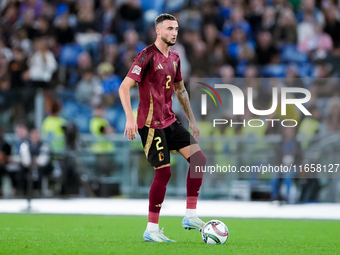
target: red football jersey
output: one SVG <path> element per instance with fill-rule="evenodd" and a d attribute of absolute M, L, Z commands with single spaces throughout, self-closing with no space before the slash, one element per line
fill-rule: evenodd
<path fill-rule="evenodd" d="M 175 114 L 172 109 L 172 96 L 174 89 L 174 82 L 182 81 L 182 78 L 180 68 L 180 59 L 178 54 L 174 50 L 170 49 L 168 58 L 153 44 L 152 44 L 139 53 L 135 59 L 127 75 L 139 83 L 139 92 L 140 100 L 138 108 L 137 121 L 138 128 L 142 128 L 145 126 L 156 129 L 162 129 L 170 125 L 175 122 Z"/>

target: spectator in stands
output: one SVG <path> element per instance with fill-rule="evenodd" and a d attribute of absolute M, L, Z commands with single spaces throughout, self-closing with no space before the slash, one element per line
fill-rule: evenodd
<path fill-rule="evenodd" d="M 35 19 L 34 16 L 34 11 L 31 9 L 27 9 L 24 13 L 21 21 L 19 18 L 18 25 L 20 28 L 25 30 L 29 39 L 32 40 L 35 38 L 37 30 L 34 28 Z"/>
<path fill-rule="evenodd" d="M 209 57 L 209 76 L 215 77 L 214 76 L 219 76 L 219 68 L 225 64 L 231 62 L 226 48 L 225 45 L 222 40 L 217 40 L 213 48 L 212 52 L 210 52 Z M 183 57 L 181 57 L 181 61 L 183 61 Z M 183 64 L 180 65 L 182 65 L 182 69 L 183 69 Z M 183 71 L 182 70 L 182 75 L 183 75 Z"/>
<path fill-rule="evenodd" d="M 256 66 L 254 65 L 248 65 L 246 69 L 244 75 L 243 92 L 246 96 L 248 92 L 247 93 L 248 88 L 252 88 L 253 92 L 253 100 L 254 104 L 258 105 L 258 109 L 260 110 L 269 109 L 268 105 L 271 100 L 272 100 L 271 95 L 272 94 L 268 92 L 263 85 L 263 81 L 259 76 L 258 70 Z"/>
<path fill-rule="evenodd" d="M 312 14 L 310 13 L 306 13 L 304 16 L 303 21 L 299 22 L 297 26 L 297 41 L 298 45 L 302 43 L 302 42 L 306 40 L 306 38 L 310 38 L 314 37 L 315 33 L 314 25 L 315 21 L 315 20 Z"/>
<path fill-rule="evenodd" d="M 291 44 L 296 44 L 297 42 L 297 37 L 296 20 L 293 11 L 289 9 L 284 9 L 280 14 L 278 24 L 273 33 L 273 39 L 276 46 L 280 48 L 286 45 Z"/>
<path fill-rule="evenodd" d="M 2 194 L 2 188 L 3 190 L 2 183 L 2 179 L 4 175 L 8 174 L 7 169 L 7 165 L 10 161 L 11 151 L 11 146 L 4 140 L 2 128 L 0 128 L 0 194 Z"/>
<path fill-rule="evenodd" d="M 11 84 L 9 79 L 7 75 L 6 77 L 5 77 L 1 79 L 0 80 L 0 90 L 2 93 L 5 92 L 9 91 L 11 87 Z"/>
<path fill-rule="evenodd" d="M 27 62 L 23 49 L 18 47 L 13 49 L 13 59 L 9 64 L 10 73 L 11 77 L 11 87 L 14 89 L 19 89 L 24 88 L 29 77 Z"/>
<path fill-rule="evenodd" d="M 119 60 L 119 53 L 117 41 L 116 37 L 113 35 L 106 35 L 108 36 L 104 37 L 104 44 L 102 49 L 102 53 L 103 57 L 102 58 L 104 62 L 106 62 L 110 63 L 115 67 L 117 67 Z"/>
<path fill-rule="evenodd" d="M 298 71 L 298 67 L 294 65 L 291 65 L 287 67 L 285 77 L 286 75 L 286 79 L 284 80 L 285 84 L 287 87 L 304 88 L 304 84 L 302 80 L 299 76 Z M 295 93 L 293 94 L 295 98 L 304 98 L 305 96 L 301 93 Z"/>
<path fill-rule="evenodd" d="M 14 32 L 12 37 L 11 38 L 10 43 L 11 41 L 11 47 L 14 48 L 22 48 L 24 52 L 25 56 L 27 56 L 32 53 L 32 50 L 33 46 L 31 41 L 28 37 L 28 35 L 27 30 L 23 28 L 20 28 Z"/>
<path fill-rule="evenodd" d="M 187 31 L 184 35 L 184 44 L 183 44 L 186 50 L 188 59 L 191 64 L 191 73 L 199 73 L 204 77 L 207 73 L 208 72 L 207 67 L 205 62 L 208 57 L 207 52 L 207 47 L 206 43 L 202 40 L 202 38 L 201 34 L 197 31 L 189 30 L 191 31 Z"/>
<path fill-rule="evenodd" d="M 302 134 L 303 136 L 302 149 L 306 149 L 309 145 L 314 136 L 321 131 L 321 122 L 320 124 L 321 117 L 321 113 L 317 106 L 316 105 L 312 105 L 308 107 L 309 112 L 313 115 L 309 116 L 305 116 L 301 122 L 298 129 L 298 134 Z"/>
<path fill-rule="evenodd" d="M 5 43 L 0 37 L 0 54 L 1 54 L 6 57 L 6 58 L 8 62 L 12 60 L 13 56 L 12 52 L 10 48 L 6 47 Z"/>
<path fill-rule="evenodd" d="M 326 57 L 326 52 L 328 52 L 332 50 L 333 46 L 332 38 L 328 34 L 323 32 L 323 28 L 320 24 L 314 23 L 314 33 L 309 36 L 306 36 L 305 39 L 300 42 L 298 46 L 300 51 L 302 52 L 309 53 L 313 51 L 315 51 L 313 53 L 314 57 L 317 57 L 321 55 L 322 58 Z"/>
<path fill-rule="evenodd" d="M 328 115 L 326 117 L 326 122 L 327 130 L 331 132 L 339 131 L 340 129 L 340 98 L 336 96 L 329 99 L 327 106 L 327 111 Z"/>
<path fill-rule="evenodd" d="M 108 135 L 113 133 L 113 129 L 105 118 L 105 110 L 103 106 L 102 105 L 98 105 L 94 110 L 93 112 L 93 116 L 90 121 L 90 132 L 94 135 L 95 135 L 97 140 L 96 141 L 91 147 L 92 151 L 96 153 L 108 152 L 112 152 L 114 149 L 114 144 L 106 139 L 105 135 Z"/>
<path fill-rule="evenodd" d="M 332 67 L 333 65 L 335 77 L 340 77 L 340 41 L 333 45 L 333 49 L 331 53 L 330 51 L 325 59 L 325 62 L 329 63 Z"/>
<path fill-rule="evenodd" d="M 50 175 L 53 169 L 51 157 L 51 153 L 49 145 L 41 140 L 40 132 L 36 129 L 30 131 L 29 155 L 29 160 L 27 161 L 28 167 L 32 168 L 33 171 L 37 171 L 38 177 L 37 184 L 37 188 L 42 196 L 49 196 L 50 192 L 48 189 L 48 175 Z"/>
<path fill-rule="evenodd" d="M 296 127 L 286 127 L 281 130 L 283 131 L 282 136 L 282 142 L 280 142 L 277 148 L 276 153 L 277 161 L 276 165 L 290 166 L 291 164 L 297 166 L 302 163 L 303 156 L 303 152 L 301 148 L 301 144 L 297 141 L 296 136 Z M 295 172 L 280 172 L 278 173 L 272 173 L 272 180 L 271 200 L 277 200 L 285 202 L 294 202 L 290 198 L 290 190 Z M 285 184 L 286 188 L 286 194 L 282 194 L 280 192 L 282 184 Z"/>
<path fill-rule="evenodd" d="M 296 14 L 296 15 L 298 22 L 303 22 L 301 21 L 305 20 L 305 16 L 311 14 L 314 20 L 321 25 L 324 25 L 325 21 L 325 18 L 322 12 L 316 7 L 315 6 L 315 0 L 303 0 L 301 5 L 301 9 L 303 9 Z"/>
<path fill-rule="evenodd" d="M 224 19 L 229 19 L 232 11 L 232 1 L 230 0 L 221 0 L 222 1 L 219 1 L 218 12 L 219 16 Z"/>
<path fill-rule="evenodd" d="M 3 121 L 10 120 L 12 116 L 12 107 L 14 103 L 13 100 L 13 94 L 11 90 L 10 89 L 10 81 L 8 77 L 6 76 L 2 77 L 4 78 L 0 78 L 0 110 L 1 108 L 0 115 L 0 120 Z"/>
<path fill-rule="evenodd" d="M 338 11 L 336 6 L 329 6 L 331 7 L 325 10 L 326 23 L 324 29 L 325 32 L 330 35 L 333 41 L 333 45 L 339 45 L 340 43 L 340 32 L 339 34 L 340 28 L 340 22 L 337 17 L 337 13 Z"/>
<path fill-rule="evenodd" d="M 49 84 L 52 78 L 53 73 L 57 70 L 57 63 L 53 54 L 48 48 L 47 43 L 47 38 L 41 37 L 35 40 L 34 44 L 35 48 L 35 52 L 30 58 L 28 62 L 29 70 L 29 75 L 32 86 L 36 88 L 37 87 L 45 88 L 49 87 Z"/>
<path fill-rule="evenodd" d="M 111 24 L 110 25 L 110 33 L 113 34 L 117 35 L 118 41 L 123 41 L 123 35 L 127 30 L 132 29 L 136 30 L 138 32 L 142 31 L 144 28 L 144 22 L 142 22 L 143 11 L 142 10 L 140 6 L 139 1 L 135 0 L 130 0 L 124 2 L 119 6 L 115 16 L 112 20 Z"/>
<path fill-rule="evenodd" d="M 95 12 L 95 19 L 97 20 L 98 24 L 99 25 L 98 30 L 103 33 L 108 33 L 110 28 L 110 25 L 112 21 L 116 14 L 116 9 L 114 5 L 114 0 L 100 0 L 100 5 Z"/>
<path fill-rule="evenodd" d="M 97 22 L 95 18 L 94 7 L 94 0 L 81 0 L 83 1 L 78 1 L 77 5 L 78 9 L 77 17 L 78 22 L 77 23 L 76 32 L 84 33 L 87 32 L 92 32 L 90 33 L 97 31 Z"/>
<path fill-rule="evenodd" d="M 100 103 L 101 99 L 102 90 L 101 81 L 99 77 L 95 75 L 93 70 L 92 69 L 88 69 L 83 72 L 82 78 L 78 84 L 76 88 L 76 97 L 78 101 L 84 104 L 96 105 Z"/>
<path fill-rule="evenodd" d="M 249 6 L 250 10 L 249 10 L 247 15 L 247 19 L 252 29 L 253 34 L 255 35 L 261 30 L 262 24 L 262 18 L 265 11 L 264 2 L 263 0 L 251 0 L 249 4 Z"/>
<path fill-rule="evenodd" d="M 264 12 L 262 16 L 262 20 L 260 29 L 263 30 L 269 31 L 271 34 L 275 31 L 276 27 L 276 22 L 275 11 L 273 7 L 266 7 Z"/>
<path fill-rule="evenodd" d="M 256 63 L 262 66 L 277 64 L 279 63 L 280 59 L 279 51 L 273 43 L 272 36 L 270 32 L 268 31 L 262 31 L 258 33 L 257 38 L 257 46 L 255 51 L 256 53 Z"/>
<path fill-rule="evenodd" d="M 139 40 L 139 36 L 136 30 L 132 29 L 130 29 L 124 32 L 124 41 L 119 48 L 119 53 L 122 57 L 127 51 L 128 50 L 135 50 L 137 54 L 138 53 L 145 48 L 145 44 Z"/>
<path fill-rule="evenodd" d="M 16 155 L 19 155 L 19 158 L 15 161 L 19 164 L 18 167 L 19 176 L 18 179 L 18 183 L 12 185 L 16 188 L 19 195 L 26 195 L 27 193 L 27 180 L 28 168 L 26 167 L 26 163 L 28 158 L 29 138 L 29 134 L 27 126 L 24 123 L 20 122 L 15 125 L 15 133 L 18 140 L 18 142 L 16 146 Z"/>
<path fill-rule="evenodd" d="M 118 65 L 118 67 L 117 72 L 120 77 L 124 77 L 124 76 L 129 70 L 133 62 L 133 61 L 137 54 L 135 50 L 133 49 L 129 49 L 124 56 L 122 56 Z"/>
<path fill-rule="evenodd" d="M 4 55 L 0 53 L 0 79 L 5 79 L 7 78 L 9 74 L 9 70 L 8 65 L 9 64 L 7 59 Z"/>
<path fill-rule="evenodd" d="M 11 32 L 12 26 L 17 22 L 18 16 L 18 5 L 15 3 L 9 3 L 3 11 L 0 11 L 0 25 L 3 27 L 4 31 L 4 35 L 7 35 L 8 37 Z"/>
<path fill-rule="evenodd" d="M 244 12 L 242 8 L 240 7 L 234 7 L 233 10 L 230 21 L 226 21 L 224 28 L 222 32 L 223 36 L 227 37 L 231 36 L 232 31 L 237 27 L 237 28 L 241 28 L 246 34 L 248 39 L 250 37 L 252 32 L 249 24 L 244 18 Z"/>
<path fill-rule="evenodd" d="M 192 22 L 190 25 L 190 29 L 199 30 L 203 23 L 204 24 L 211 23 L 215 24 L 219 31 L 222 31 L 224 25 L 224 21 L 228 19 L 223 19 L 223 15 L 219 14 L 219 12 L 215 1 L 211 0 L 207 0 L 209 1 L 200 1 L 200 13 L 197 13 L 197 15 L 193 15 L 194 13 L 194 8 L 191 9 L 190 18 L 188 18 L 192 20 Z M 223 5 L 227 8 L 228 4 L 224 1 L 220 3 Z"/>
<path fill-rule="evenodd" d="M 45 17 L 44 16 L 40 16 L 35 23 L 36 33 L 35 38 L 40 37 L 47 37 L 53 35 L 53 31 L 54 32 L 50 26 L 49 20 Z"/>
<path fill-rule="evenodd" d="M 28 10 L 32 10 L 35 19 L 39 17 L 41 15 L 42 11 L 42 9 L 44 2 L 43 0 L 28 0 L 24 2 L 20 5 L 20 7 L 19 11 L 20 15 L 22 15 Z"/>
<path fill-rule="evenodd" d="M 77 60 L 77 65 L 79 76 L 80 77 L 81 77 L 84 71 L 90 69 L 94 68 L 94 66 L 91 55 L 87 52 L 85 51 L 81 53 L 80 53 Z"/>
<path fill-rule="evenodd" d="M 231 35 L 231 42 L 228 46 L 228 52 L 231 59 L 232 59 L 235 66 L 241 61 L 245 61 L 247 62 L 252 60 L 254 56 L 255 45 L 254 44 L 251 40 L 247 40 L 247 38 L 245 32 L 240 28 L 234 28 Z"/>
<path fill-rule="evenodd" d="M 102 92 L 105 102 L 110 105 L 113 105 L 117 103 L 119 97 L 118 92 L 119 87 L 122 81 L 121 78 L 114 74 L 114 68 L 110 63 L 104 62 L 98 66 L 98 73 L 101 80 L 102 90 Z"/>
<path fill-rule="evenodd" d="M 57 99 L 53 99 L 50 111 L 50 115 L 45 118 L 42 124 L 42 135 L 44 135 L 50 142 L 51 140 L 51 145 L 53 152 L 63 152 L 65 148 L 64 134 L 63 127 L 66 123 L 66 120 L 59 116 L 62 109 L 62 105 Z"/>
<path fill-rule="evenodd" d="M 233 79 L 234 77 L 235 79 L 235 73 L 234 68 L 230 65 L 223 65 L 222 67 L 221 65 L 219 72 L 220 70 L 219 74 L 221 79 L 222 77 L 223 81 L 229 81 Z"/>
<path fill-rule="evenodd" d="M 69 15 L 67 10 L 58 16 L 57 15 L 55 22 L 55 32 L 56 40 L 58 44 L 63 45 L 69 43 L 73 43 L 74 41 L 74 37 L 75 37 L 73 29 L 70 27 L 69 22 Z"/>
<path fill-rule="evenodd" d="M 204 24 L 203 29 L 203 39 L 207 46 L 207 50 L 210 52 L 212 52 L 216 43 L 220 39 L 219 32 L 215 24 L 211 23 L 207 23 L 209 24 Z"/>

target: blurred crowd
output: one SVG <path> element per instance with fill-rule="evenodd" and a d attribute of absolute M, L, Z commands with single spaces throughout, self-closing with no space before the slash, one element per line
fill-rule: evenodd
<path fill-rule="evenodd" d="M 110 123 L 118 133 L 123 132 L 123 126 L 116 123 L 117 115 L 123 115 L 119 102 L 117 92 L 120 84 L 131 65 L 135 56 L 147 45 L 155 41 L 154 18 L 162 12 L 173 13 L 179 21 L 180 31 L 177 44 L 173 48 L 180 54 L 183 77 L 187 83 L 191 77 L 215 77 L 224 78 L 243 77 L 252 79 L 260 77 L 301 78 L 312 78 L 307 81 L 298 81 L 286 86 L 297 86 L 309 88 L 312 93 L 312 101 L 315 105 L 319 98 L 335 97 L 329 105 L 333 116 L 326 117 L 332 131 L 340 129 L 339 116 L 340 108 L 339 91 L 336 78 L 340 76 L 340 16 L 339 7 L 334 0 L 246 0 L 239 1 L 227 0 L 178 0 L 174 1 L 122 0 L 2 0 L 0 6 L 0 107 L 8 112 L 0 115 L 2 122 L 15 120 L 27 116 L 27 109 L 32 109 L 32 95 L 13 92 L 41 88 L 54 92 L 69 89 L 74 95 L 72 108 L 78 107 L 78 114 L 88 111 L 82 105 L 88 105 L 93 108 L 102 105 L 112 110 Z M 262 99 L 271 92 L 262 87 L 254 87 Z M 73 110 L 68 108 L 61 114 L 67 119 L 73 117 L 68 113 Z M 89 132 L 90 128 L 88 124 L 80 127 L 80 132 Z M 69 97 L 61 101 L 70 101 Z"/>

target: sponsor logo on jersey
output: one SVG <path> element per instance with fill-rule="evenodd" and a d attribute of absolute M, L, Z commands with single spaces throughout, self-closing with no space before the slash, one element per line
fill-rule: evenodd
<path fill-rule="evenodd" d="M 137 73 L 135 74 L 140 75 L 141 70 L 142 68 L 140 66 L 136 65 L 133 67 L 133 69 L 131 73 Z"/>
<path fill-rule="evenodd" d="M 163 69 L 163 66 L 161 64 L 157 64 L 159 65 L 155 68 L 158 69 Z"/>

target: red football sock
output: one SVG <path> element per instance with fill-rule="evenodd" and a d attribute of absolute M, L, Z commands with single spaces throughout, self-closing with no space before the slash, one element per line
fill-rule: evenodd
<path fill-rule="evenodd" d="M 150 222 L 158 224 L 159 216 L 160 209 L 165 197 L 166 189 L 167 184 L 171 176 L 171 170 L 169 166 L 167 167 L 160 168 L 155 170 L 155 175 L 150 189 L 149 196 L 149 211 L 148 222 Z"/>
<path fill-rule="evenodd" d="M 203 172 L 195 172 L 196 165 L 197 166 L 204 167 L 206 163 L 206 158 L 202 151 L 197 151 L 186 160 L 190 163 L 190 165 L 187 177 L 187 204 L 186 208 L 189 209 L 196 209 L 197 200 L 202 182 L 203 176 Z"/>

